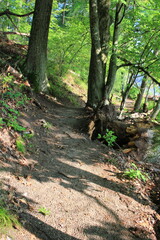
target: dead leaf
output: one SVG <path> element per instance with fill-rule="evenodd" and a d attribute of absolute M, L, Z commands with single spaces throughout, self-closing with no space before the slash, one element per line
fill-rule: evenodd
<path fill-rule="evenodd" d="M 22 166 L 29 166 L 29 165 L 28 161 L 23 159 L 23 161 L 21 158 L 21 161 L 20 159 L 18 163 Z"/>
<path fill-rule="evenodd" d="M 128 146 L 135 146 L 135 142 L 134 141 L 130 141 L 129 143 L 128 141 Z"/>
<path fill-rule="evenodd" d="M 129 149 L 123 149 L 122 152 L 126 154 L 127 153 L 131 152 L 133 149 L 131 148 L 127 148 Z"/>
<path fill-rule="evenodd" d="M 34 211 L 35 209 L 35 207 L 28 203 L 28 210 L 30 211 Z"/>

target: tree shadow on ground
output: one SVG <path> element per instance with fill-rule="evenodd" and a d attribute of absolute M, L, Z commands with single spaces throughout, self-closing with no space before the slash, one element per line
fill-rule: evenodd
<path fill-rule="evenodd" d="M 150 240 L 151 238 L 146 236 L 150 234 L 150 233 L 146 231 L 137 228 L 137 229 L 132 228 L 128 229 L 127 229 L 121 225 L 116 223 L 112 223 L 104 222 L 102 227 L 100 226 L 90 226 L 84 230 L 84 232 L 88 237 L 89 240 L 96 240 L 96 237 L 101 237 L 101 239 L 116 240 L 124 240 L 128 239 L 133 240 Z M 139 236 L 141 233 L 141 237 Z M 105 237 L 105 238 L 102 237 L 106 236 Z"/>
<path fill-rule="evenodd" d="M 5 195 L 5 200 L 10 206 L 11 207 L 13 212 L 19 212 L 18 215 L 18 219 L 24 229 L 36 236 L 38 239 L 45 240 L 78 240 L 78 238 L 73 237 L 59 230 L 54 228 L 46 223 L 45 223 L 36 217 L 29 213 L 28 209 L 28 205 L 30 204 L 37 203 L 31 199 L 24 196 L 20 193 L 14 188 L 10 185 L 9 185 L 4 182 L 3 181 L 3 185 L 9 190 L 0 189 L 0 200 L 4 198 Z M 17 231 L 21 230 L 20 229 L 19 227 Z M 10 195 L 12 195 L 12 199 L 11 197 Z M 2 196 L 3 193 L 3 198 Z"/>
<path fill-rule="evenodd" d="M 142 204 L 147 205 L 146 199 L 137 195 L 133 190 L 128 192 L 128 184 L 121 182 L 117 182 L 107 178 L 104 170 L 104 175 L 100 176 L 96 174 L 96 167 L 90 171 L 83 168 L 83 164 L 89 165 L 93 165 L 95 159 L 97 163 L 100 159 L 102 149 L 85 137 L 72 134 L 72 127 L 68 125 L 69 118 L 76 118 L 72 114 L 71 110 L 65 108 L 61 109 L 61 115 L 59 110 L 55 107 L 46 117 L 46 113 L 41 110 L 34 109 L 33 116 L 26 114 L 25 121 L 30 123 L 29 124 L 36 134 L 36 138 L 30 141 L 36 146 L 31 153 L 25 157 L 24 161 L 32 158 L 34 162 L 33 166 L 26 164 L 20 164 L 19 160 L 16 160 L 15 163 L 7 162 L 7 166 L 3 167 L 3 171 L 10 172 L 16 176 L 26 178 L 30 175 L 31 179 L 35 179 L 41 183 L 46 182 L 53 182 L 57 179 L 60 179 L 59 184 L 67 189 L 72 189 L 93 200 L 107 212 L 105 213 L 109 213 L 113 216 L 114 220 L 113 226 L 108 223 L 103 224 L 104 226 L 96 227 L 98 226 L 92 226 L 84 229 L 84 233 L 90 235 L 94 234 L 105 239 L 104 235 L 108 233 L 108 239 L 110 240 L 114 239 L 118 236 L 120 240 L 125 239 L 125 231 L 128 231 L 121 222 L 116 214 L 97 198 L 86 193 L 90 184 L 94 184 L 107 190 L 110 190 L 127 196 Z M 55 229 L 38 219 L 34 216 L 26 211 L 19 216 L 28 219 L 28 223 L 34 223 L 24 226 L 27 230 L 34 234 L 41 239 L 65 239 L 63 240 L 76 239 L 60 231 Z M 41 126 L 37 126 L 36 121 L 38 119 L 44 119 L 53 124 L 53 129 L 46 129 Z M 45 229 L 44 236 L 38 227 L 40 225 L 44 228 L 51 233 L 51 236 L 55 234 L 55 238 L 47 237 Z M 109 233 L 109 228 L 114 229 L 115 225 L 118 233 L 114 233 L 112 229 Z M 68 130 L 63 130 L 65 125 Z M 95 239 L 91 236 L 90 240 Z M 38 233 L 34 232 L 36 228 Z M 135 239 L 133 235 L 131 239 Z M 72 163 L 75 163 L 74 167 Z M 39 220 L 41 224 L 38 224 Z"/>
<path fill-rule="evenodd" d="M 32 199 L 25 197 L 14 188 L 14 189 L 9 185 L 4 182 L 5 187 L 9 191 L 3 189 L 3 197 L 5 194 L 6 200 L 12 207 L 15 212 L 19 212 L 18 217 L 21 224 L 22 222 L 22 227 L 39 239 L 44 240 L 80 240 L 80 239 L 72 236 L 57 229 L 49 225 L 38 218 L 28 211 L 28 204 L 36 203 Z M 107 207 L 97 199 L 89 195 L 84 193 L 87 196 L 94 199 L 97 203 L 106 209 L 109 214 L 113 217 L 113 223 L 107 222 L 101 222 L 94 226 L 89 226 L 84 228 L 83 231 L 88 240 L 95 240 L 100 238 L 106 240 L 106 239 L 111 240 L 124 240 L 128 239 L 133 240 L 151 240 L 147 237 L 139 237 L 139 235 L 135 233 L 139 229 L 127 229 L 123 224 L 116 213 Z M 150 233 L 140 230 L 142 235 L 146 236 Z M 12 199 L 8 199 L 10 194 L 12 195 Z M 23 199 L 23 201 L 19 201 L 19 199 Z M 17 231 L 20 231 L 19 227 Z M 10 190 L 12 188 L 12 193 Z M 11 205 L 10 200 L 12 203 Z M 74 229 L 74 224 L 73 227 Z"/>

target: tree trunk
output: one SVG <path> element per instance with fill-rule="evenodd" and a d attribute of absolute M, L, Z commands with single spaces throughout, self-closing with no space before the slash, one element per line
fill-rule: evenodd
<path fill-rule="evenodd" d="M 105 82 L 106 70 L 106 64 L 108 53 L 109 35 L 110 19 L 109 12 L 110 4 L 110 0 L 90 0 L 90 21 L 91 43 L 92 41 L 91 54 L 89 71 L 88 82 L 88 96 L 87 105 L 91 107 L 95 108 L 103 101 L 104 95 Z"/>
<path fill-rule="evenodd" d="M 144 94 L 147 84 L 147 79 L 145 76 L 142 80 L 141 87 L 140 86 L 140 91 L 136 100 L 134 107 L 134 111 L 138 111 L 140 108 L 141 104 Z"/>
<path fill-rule="evenodd" d="M 119 36 L 120 24 L 124 16 L 125 5 L 119 1 L 116 6 L 116 11 L 115 15 L 114 28 L 113 38 L 112 45 L 112 52 L 109 65 L 109 68 L 107 80 L 105 88 L 105 104 L 108 104 L 109 102 L 109 100 L 110 94 L 113 88 L 115 82 L 117 69 L 117 58 L 118 42 Z M 122 9 L 123 11 L 123 16 L 122 13 Z"/>
<path fill-rule="evenodd" d="M 148 111 L 147 106 L 148 99 L 149 93 L 150 88 L 152 84 L 152 81 L 148 87 L 147 92 L 145 98 L 145 100 L 143 106 L 143 112 L 147 112 Z"/>
<path fill-rule="evenodd" d="M 138 73 L 135 75 L 132 71 L 128 81 L 126 88 L 124 91 L 123 93 L 122 91 L 122 99 L 120 107 L 120 117 L 122 115 L 123 109 L 124 109 L 126 100 L 128 96 L 129 92 L 135 81 Z"/>
<path fill-rule="evenodd" d="M 160 97 L 159 100 L 158 100 L 156 105 L 151 114 L 151 119 L 155 119 L 160 111 Z"/>
<path fill-rule="evenodd" d="M 65 0 L 63 4 L 63 8 L 62 17 L 62 25 L 66 24 L 65 23 L 65 17 L 66 13 L 65 15 L 66 11 L 65 10 L 67 2 L 65 1 L 67 0 Z"/>
<path fill-rule="evenodd" d="M 47 76 L 46 70 L 47 58 L 47 46 L 48 38 L 49 26 L 53 0 L 36 0 L 35 5 L 35 7 L 33 19 L 30 36 L 28 51 L 27 57 L 26 70 L 28 79 L 31 85 L 37 92 L 46 92 L 47 90 L 48 81 Z"/>
<path fill-rule="evenodd" d="M 122 113 L 123 110 L 125 106 L 125 103 L 129 93 L 131 87 L 129 86 L 128 85 L 124 92 L 122 96 L 122 99 L 120 107 L 120 112 Z"/>

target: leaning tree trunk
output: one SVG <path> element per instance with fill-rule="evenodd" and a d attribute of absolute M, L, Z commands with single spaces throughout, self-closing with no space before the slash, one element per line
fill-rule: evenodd
<path fill-rule="evenodd" d="M 140 91 L 136 100 L 134 107 L 134 111 L 138 111 L 140 108 L 141 104 L 144 94 L 147 84 L 147 79 L 148 78 L 144 77 L 141 84 Z"/>
<path fill-rule="evenodd" d="M 105 89 L 105 104 L 108 104 L 109 102 L 109 100 L 110 94 L 113 88 L 115 82 L 117 69 L 117 59 L 118 41 L 119 37 L 120 23 L 122 22 L 125 12 L 125 7 L 124 3 L 121 3 L 121 1 L 119 1 L 116 6 L 115 20 L 114 23 L 114 30 L 112 44 L 112 52 L 109 65 L 108 75 L 106 84 Z"/>
<path fill-rule="evenodd" d="M 88 96 L 87 105 L 91 107 L 95 108 L 103 101 L 105 84 L 106 68 L 106 64 L 108 53 L 109 35 L 110 19 L 109 12 L 110 4 L 110 0 L 91 0 L 89 1 L 90 7 L 90 23 L 91 41 L 92 45 L 91 50 L 91 54 L 89 71 L 88 82 Z"/>
<path fill-rule="evenodd" d="M 160 97 L 159 100 L 158 100 L 156 105 L 151 114 L 151 119 L 155 119 L 159 113 L 160 111 Z"/>
<path fill-rule="evenodd" d="M 49 26 L 53 0 L 36 0 L 35 5 L 35 7 L 33 19 L 30 36 L 28 51 L 27 57 L 26 70 L 28 79 L 31 85 L 37 92 L 46 92 L 47 90 L 48 81 L 47 76 L 46 70 L 47 58 L 47 46 L 48 38 Z"/>
<path fill-rule="evenodd" d="M 147 106 L 148 99 L 150 88 L 152 84 L 152 82 L 151 82 L 148 87 L 146 94 L 145 99 L 143 106 L 143 112 L 147 112 L 148 111 Z"/>
<path fill-rule="evenodd" d="M 120 106 L 120 115 L 121 115 L 125 106 L 125 103 L 128 96 L 130 90 L 135 81 L 136 77 L 134 77 L 134 74 L 133 71 L 129 77 L 129 79 L 127 85 L 125 89 L 122 93 L 122 100 Z"/>

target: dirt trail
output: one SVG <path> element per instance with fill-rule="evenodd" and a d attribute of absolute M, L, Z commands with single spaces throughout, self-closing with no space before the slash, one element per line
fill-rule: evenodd
<path fill-rule="evenodd" d="M 127 181 L 117 178 L 118 168 L 113 165 L 108 163 L 108 159 L 113 163 L 115 159 L 122 161 L 120 157 L 118 158 L 117 153 L 108 149 L 108 148 L 97 141 L 92 142 L 87 135 L 83 134 L 79 129 L 83 128 L 84 110 L 65 107 L 44 96 L 36 97 L 42 109 L 33 104 L 29 108 L 23 115 L 20 120 L 23 125 L 34 131 L 35 136 L 29 141 L 27 154 L 14 161 L 6 162 L 1 173 L 1 180 L 3 184 L 4 191 L 10 191 L 12 194 L 12 198 L 17 204 L 17 212 L 19 213 L 23 228 L 13 230 L 8 235 L 11 239 L 20 240 L 32 240 L 36 239 L 51 240 L 131 240 L 137 239 L 147 240 L 157 240 L 153 227 L 155 211 L 152 209 L 150 201 L 146 196 L 136 193 L 136 189 Z M 44 216 L 37 211 L 41 206 L 50 211 L 50 214 Z M 47 123 L 51 123 L 50 127 Z"/>

